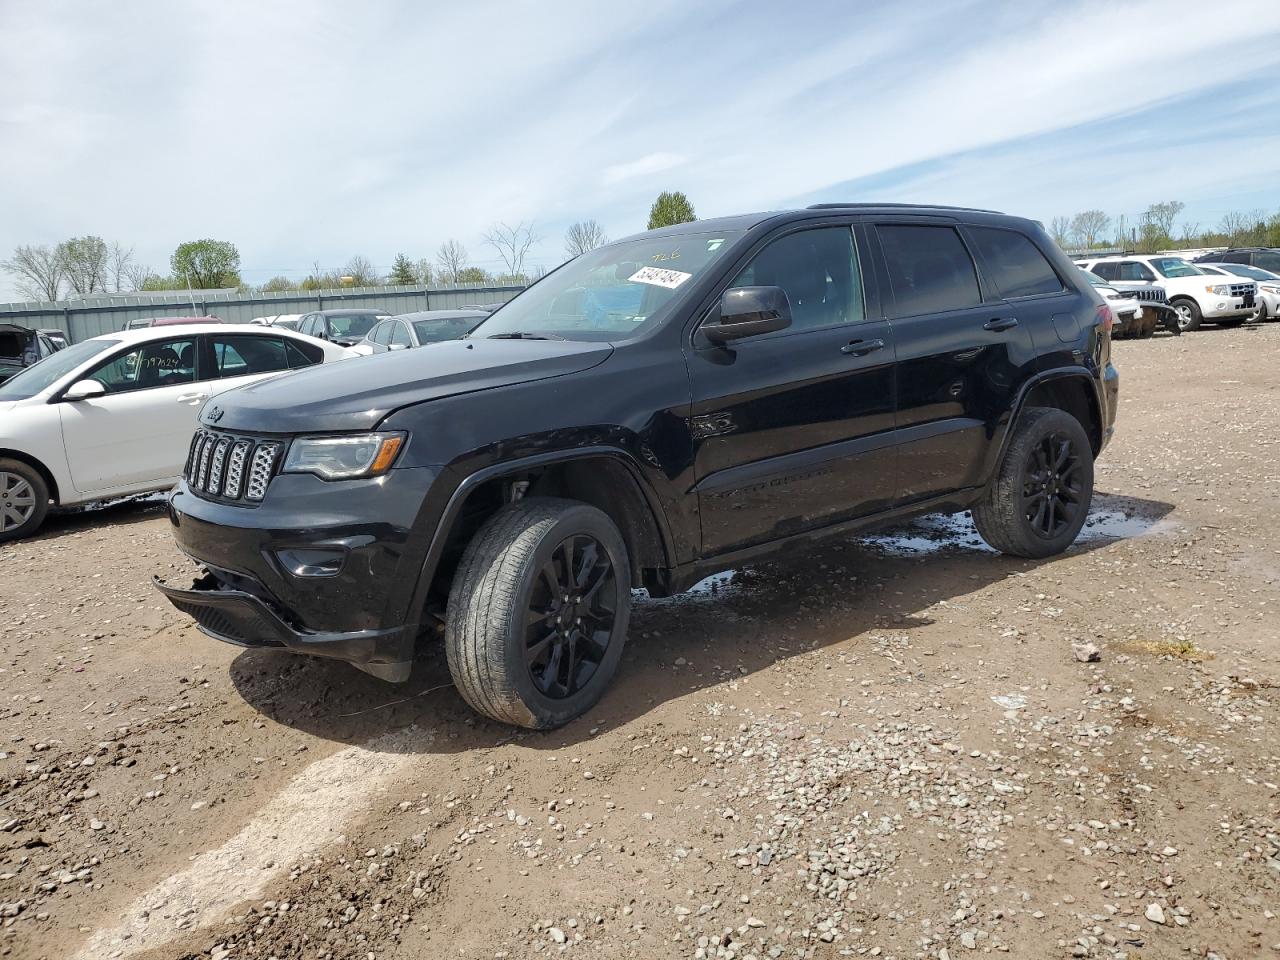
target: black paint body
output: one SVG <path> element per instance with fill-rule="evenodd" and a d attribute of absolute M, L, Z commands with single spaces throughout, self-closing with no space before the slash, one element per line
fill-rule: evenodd
<path fill-rule="evenodd" d="M 1032 390 L 1052 382 L 1078 391 L 1096 453 L 1112 433 L 1118 382 L 1097 295 L 1036 223 L 996 214 L 946 208 L 847 206 L 690 223 L 657 234 L 743 231 L 713 268 L 684 286 L 665 322 L 637 338 L 614 343 L 471 339 L 329 364 L 220 395 L 202 415 L 202 426 L 235 434 L 288 439 L 293 435 L 385 429 L 406 431 L 409 438 L 392 471 L 377 479 L 327 482 L 310 475 L 277 474 L 260 505 L 249 507 L 206 500 L 181 483 L 170 498 L 170 514 L 180 548 L 210 568 L 215 578 L 196 591 L 166 590 L 180 607 L 193 609 L 214 585 L 229 603 L 246 596 L 264 622 L 259 642 L 280 643 L 365 664 L 409 661 L 452 529 L 472 492 L 496 477 L 527 477 L 552 464 L 575 459 L 624 466 L 642 497 L 643 527 L 658 551 L 641 581 L 654 593 L 682 590 L 706 575 L 806 538 L 855 529 L 917 513 L 964 509 L 980 495 L 996 466 L 1010 428 Z M 770 239 L 817 225 L 846 226 L 855 232 L 867 319 L 818 329 L 786 329 L 717 346 L 698 332 L 741 267 Z M 982 305 L 917 316 L 898 316 L 876 228 L 894 222 L 956 225 L 978 266 Z M 1011 228 L 1030 238 L 1063 279 L 1061 293 L 1006 300 L 988 277 L 965 225 Z M 281 550 L 330 549 L 346 556 L 336 577 L 298 578 L 279 560 Z M 199 616 L 206 631 L 228 640 L 235 632 Z"/>

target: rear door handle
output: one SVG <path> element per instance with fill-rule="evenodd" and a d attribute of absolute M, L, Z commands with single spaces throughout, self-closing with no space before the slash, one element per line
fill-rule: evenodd
<path fill-rule="evenodd" d="M 180 395 L 176 398 L 177 402 L 187 404 L 194 405 L 199 402 L 207 400 L 209 395 L 204 393 L 189 393 Z"/>
<path fill-rule="evenodd" d="M 1002 331 L 1010 329 L 1018 325 L 1018 319 L 1015 317 L 998 317 L 990 320 L 983 325 L 983 330 L 994 331 Z"/>
<path fill-rule="evenodd" d="M 864 356 L 884 348 L 885 344 L 884 339 L 874 339 L 870 340 L 855 340 L 848 343 L 840 349 L 843 353 L 855 356 Z"/>

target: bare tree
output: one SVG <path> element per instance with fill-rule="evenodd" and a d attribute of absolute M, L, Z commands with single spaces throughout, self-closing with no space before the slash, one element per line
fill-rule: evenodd
<path fill-rule="evenodd" d="M 113 292 L 121 292 L 124 288 L 123 284 L 127 279 L 126 272 L 133 259 L 133 248 L 126 249 L 118 242 L 113 241 L 108 247 L 106 272 Z"/>
<path fill-rule="evenodd" d="M 1050 234 L 1058 245 L 1062 247 L 1066 247 L 1069 241 L 1071 230 L 1071 223 L 1070 218 L 1063 216 L 1055 216 L 1050 223 L 1049 228 Z"/>
<path fill-rule="evenodd" d="M 503 223 L 495 223 L 484 236 L 485 241 L 495 248 L 506 267 L 506 274 L 510 277 L 518 277 L 523 275 L 524 262 L 530 247 L 541 239 L 534 231 L 532 222 L 526 224 L 522 221 L 514 226 Z"/>
<path fill-rule="evenodd" d="M 1180 201 L 1167 201 L 1167 202 L 1152 204 L 1144 214 L 1144 219 L 1163 235 L 1172 238 L 1174 226 L 1177 217 L 1186 205 Z"/>
<path fill-rule="evenodd" d="M 458 283 L 458 276 L 465 266 L 468 256 L 465 246 L 453 239 L 441 244 L 437 254 L 437 262 L 440 268 L 440 282 L 452 284 Z"/>
<path fill-rule="evenodd" d="M 1072 235 L 1083 247 L 1088 248 L 1093 246 L 1110 225 L 1111 219 L 1103 210 L 1093 209 L 1078 213 L 1072 218 L 1070 228 Z"/>
<path fill-rule="evenodd" d="M 147 265 L 135 262 L 130 262 L 124 266 L 122 273 L 130 291 L 139 291 L 145 288 L 147 281 L 158 275 Z"/>
<path fill-rule="evenodd" d="M 1126 215 L 1122 214 L 1117 218 L 1116 225 L 1116 235 L 1115 246 L 1122 249 L 1127 248 L 1131 241 Z"/>
<path fill-rule="evenodd" d="M 16 248 L 11 259 L 0 263 L 0 267 L 15 277 L 15 286 L 21 295 L 32 300 L 58 301 L 65 278 L 65 269 L 57 249 L 43 245 L 35 246 L 22 245 Z"/>
<path fill-rule="evenodd" d="M 1200 225 L 1197 221 L 1196 223 L 1184 223 L 1181 228 L 1178 242 L 1185 247 L 1197 246 L 1200 242 L 1201 232 Z"/>
<path fill-rule="evenodd" d="M 350 285 L 359 287 L 381 285 L 383 281 L 381 275 L 371 261 L 364 257 L 358 255 L 352 257 L 344 267 L 342 272 L 343 278 L 350 278 Z"/>
<path fill-rule="evenodd" d="M 608 239 L 599 223 L 593 219 L 573 223 L 566 232 L 565 239 L 565 252 L 571 258 L 599 247 L 607 243 Z"/>

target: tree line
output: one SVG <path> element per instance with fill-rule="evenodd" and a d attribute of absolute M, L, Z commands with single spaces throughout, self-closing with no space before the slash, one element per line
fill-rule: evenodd
<path fill-rule="evenodd" d="M 1113 218 L 1102 209 L 1091 209 L 1069 216 L 1054 216 L 1047 229 L 1061 247 L 1076 250 L 1114 248 L 1130 249 L 1145 253 L 1178 248 L 1261 246 L 1280 247 L 1280 212 L 1269 214 L 1261 209 L 1228 212 L 1214 226 L 1204 227 L 1201 223 L 1178 220 L 1186 206 L 1182 201 L 1172 200 L 1152 204 L 1132 222 L 1123 214 Z"/>
<path fill-rule="evenodd" d="M 0 261 L 0 268 L 12 276 L 19 294 L 30 300 L 57 301 L 65 294 L 79 296 L 166 290 L 201 290 L 234 288 L 272 292 L 339 288 L 345 286 L 460 284 L 525 285 L 547 273 L 545 266 L 530 263 L 530 250 L 542 240 L 532 221 L 513 224 L 497 221 L 484 235 L 484 242 L 495 251 L 503 269 L 492 272 L 474 264 L 466 247 L 456 239 L 443 241 L 433 257 L 412 258 L 399 252 L 385 276 L 367 257 L 355 255 L 340 269 L 322 269 L 317 261 L 309 275 L 299 281 L 279 275 L 254 288 L 242 283 L 240 253 L 232 242 L 207 238 L 180 243 L 171 256 L 167 276 L 136 260 L 134 248 L 93 235 L 71 238 L 55 245 L 19 245 L 9 260 Z M 697 219 L 691 204 L 682 192 L 662 192 L 650 208 L 648 229 Z M 608 238 L 598 221 L 589 219 L 573 223 L 564 235 L 564 259 L 570 259 L 608 243 Z"/>

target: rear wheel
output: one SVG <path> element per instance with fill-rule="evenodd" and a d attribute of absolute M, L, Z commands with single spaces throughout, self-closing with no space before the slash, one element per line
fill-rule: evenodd
<path fill-rule="evenodd" d="M 1074 541 L 1086 519 L 1093 492 L 1093 450 L 1083 427 L 1075 417 L 1059 409 L 1038 407 L 1027 410 L 1020 419 L 996 476 L 972 514 L 978 531 L 987 543 L 1003 553 L 1029 558 L 1043 558 L 1061 553 Z"/>
<path fill-rule="evenodd" d="M 1186 298 L 1174 298 L 1170 304 L 1176 312 L 1180 329 L 1185 332 L 1199 329 L 1204 319 L 1197 303 L 1193 300 Z"/>
<path fill-rule="evenodd" d="M 18 539 L 30 535 L 43 523 L 49 508 L 49 494 L 47 485 L 39 472 L 24 462 L 0 457 L 0 542 Z"/>
<path fill-rule="evenodd" d="M 552 498 L 530 498 L 503 508 L 485 523 L 466 548 L 451 589 L 446 618 L 446 652 L 451 675 L 461 695 L 473 708 L 498 721 L 536 729 L 555 728 L 581 715 L 601 697 L 616 670 L 625 642 L 631 602 L 629 562 L 622 537 L 610 518 L 592 505 Z"/>

